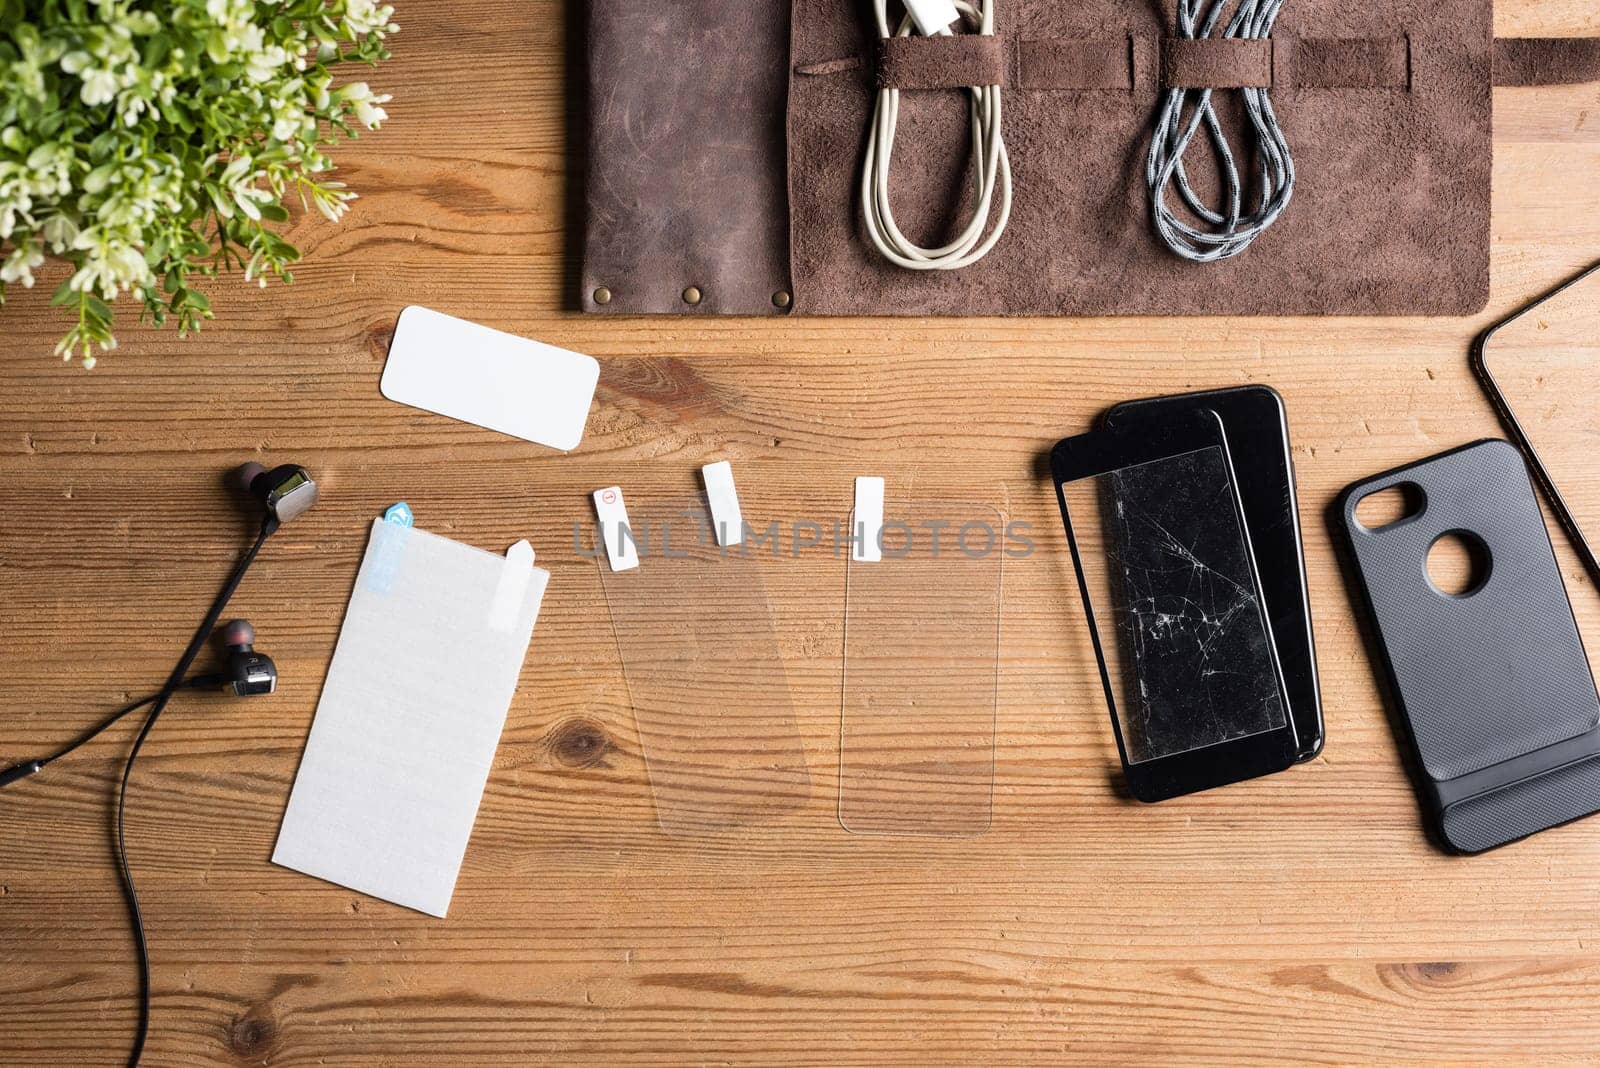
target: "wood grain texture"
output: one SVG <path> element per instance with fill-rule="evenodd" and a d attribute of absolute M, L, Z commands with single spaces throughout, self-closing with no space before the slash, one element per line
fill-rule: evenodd
<path fill-rule="evenodd" d="M 568 151 L 570 22 L 561 3 L 407 1 L 393 59 L 373 80 L 396 95 L 390 125 L 338 155 L 361 199 L 343 226 L 297 219 L 290 231 L 308 255 L 293 288 L 216 287 L 218 322 L 187 342 L 127 325 L 122 348 L 89 374 L 48 356 L 61 327 L 45 305 L 59 271 L 0 313 L 0 763 L 29 756 L 160 680 L 247 534 L 218 480 L 237 461 L 296 459 L 318 472 L 324 502 L 274 541 L 236 600 L 283 671 L 278 695 L 248 704 L 201 696 L 176 701 L 146 751 L 131 794 L 130 847 L 146 905 L 157 999 L 147 1065 L 589 1064 L 1586 1063 L 1600 1053 L 1600 822 L 1581 822 L 1477 859 L 1448 858 L 1429 846 L 1335 557 L 1323 511 L 1345 484 L 1498 429 L 1467 367 L 1467 342 L 1480 327 L 1600 254 L 1600 88 L 1497 90 L 1493 299 L 1473 320 L 595 320 L 567 312 L 578 158 Z M 571 540 L 592 488 L 618 482 L 652 495 L 694 493 L 698 463 L 732 458 L 748 516 L 842 517 L 859 472 L 937 500 L 976 486 L 1035 532 L 1038 552 L 1005 564 L 993 827 L 964 840 L 855 837 L 836 819 L 843 563 L 826 556 L 772 569 L 769 591 L 813 787 L 809 803 L 770 825 L 692 841 L 660 833 L 597 572 Z M 1330 741 L 1322 758 L 1284 774 L 1148 809 L 1125 801 L 1041 454 L 1129 396 L 1266 381 L 1287 397 L 1298 467 Z M 529 536 L 554 575 L 448 920 L 433 920 L 272 867 L 267 861 L 372 516 L 399 498 L 430 528 L 487 547 Z M 110 793 L 127 730 L 0 798 L 0 1065 L 120 1065 L 133 1022 L 131 945 L 107 847 Z M 376 384 L 397 311 L 414 302 L 599 356 L 604 374 L 583 448 L 567 457 L 384 401 Z M 1600 15 L 1587 0 L 1501 0 L 1499 33 L 1600 33 Z M 1600 605 L 1569 554 L 1562 560 L 1592 649 Z"/>

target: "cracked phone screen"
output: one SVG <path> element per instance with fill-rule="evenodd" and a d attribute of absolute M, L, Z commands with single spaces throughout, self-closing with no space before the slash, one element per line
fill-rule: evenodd
<path fill-rule="evenodd" d="M 598 565 L 648 774 L 659 825 L 669 836 L 699 836 L 772 821 L 804 806 L 812 787 L 766 592 L 764 560 L 748 543 L 719 548 L 704 504 L 696 498 L 656 501 L 647 498 L 630 502 L 631 535 L 641 561 L 636 568 L 614 573 L 602 553 Z"/>
<path fill-rule="evenodd" d="M 1278 666 L 1226 453 L 1215 445 L 1064 484 L 1062 488 L 1078 549 L 1079 566 L 1099 644 L 1109 692 L 1129 765 L 1164 758 L 1284 727 L 1286 721 Z"/>

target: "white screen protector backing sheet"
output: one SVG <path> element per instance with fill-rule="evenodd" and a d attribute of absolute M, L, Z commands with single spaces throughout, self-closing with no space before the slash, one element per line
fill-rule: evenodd
<path fill-rule="evenodd" d="M 810 796 L 810 777 L 770 613 L 759 553 L 747 543 L 718 546 L 706 507 L 697 499 L 659 501 L 630 499 L 626 509 L 639 564 L 616 571 L 603 555 L 598 565 L 649 775 L 659 826 L 671 836 L 695 836 L 765 822 L 801 807 Z"/>
<path fill-rule="evenodd" d="M 839 818 L 845 829 L 857 833 L 959 837 L 983 834 L 991 822 L 1005 524 L 1000 512 L 988 505 L 939 502 L 888 503 L 874 559 L 852 559 L 848 562 L 841 727 Z"/>
<path fill-rule="evenodd" d="M 565 451 L 574 450 L 580 443 L 598 379 L 600 365 L 592 357 L 502 332 L 418 306 L 409 306 L 400 315 L 380 383 L 381 394 L 391 400 Z"/>
<path fill-rule="evenodd" d="M 413 527 L 375 520 L 272 858 L 276 863 L 437 917 L 446 913 L 549 576 L 532 565 L 533 554 L 524 541 L 502 557 Z"/>

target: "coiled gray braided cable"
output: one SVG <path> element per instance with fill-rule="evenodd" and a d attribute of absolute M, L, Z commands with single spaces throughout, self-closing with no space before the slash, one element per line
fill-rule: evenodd
<path fill-rule="evenodd" d="M 1258 188 L 1254 209 L 1242 211 L 1243 185 L 1236 157 L 1212 105 L 1213 89 L 1173 88 L 1166 91 L 1158 112 L 1146 170 L 1154 226 L 1172 252 L 1194 262 L 1212 262 L 1240 254 L 1275 222 L 1291 200 L 1295 179 L 1294 162 L 1265 88 L 1240 89 L 1253 136 Z M 1200 202 L 1186 175 L 1183 158 L 1201 125 L 1205 126 L 1222 171 L 1221 206 L 1214 208 Z M 1222 38 L 1267 39 L 1284 0 L 1241 0 L 1221 34 Z M 1211 38 L 1232 0 L 1212 0 L 1201 16 L 1202 0 L 1177 0 L 1176 30 L 1185 39 Z M 1184 207 L 1205 225 L 1193 225 L 1178 214 L 1170 204 L 1173 186 Z"/>

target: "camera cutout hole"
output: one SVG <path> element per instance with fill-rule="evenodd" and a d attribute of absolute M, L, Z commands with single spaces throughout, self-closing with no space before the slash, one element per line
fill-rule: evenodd
<path fill-rule="evenodd" d="M 1357 521 L 1368 531 L 1377 531 L 1387 528 L 1421 513 L 1425 503 L 1425 497 L 1420 486 L 1412 482 L 1402 482 L 1366 495 L 1357 503 L 1355 513 Z"/>
<path fill-rule="evenodd" d="M 1476 535 L 1464 530 L 1452 530 L 1440 535 L 1429 548 L 1426 561 L 1426 568 L 1429 580 L 1440 593 L 1453 597 L 1466 597 L 1478 591 L 1488 580 L 1492 567 L 1491 555 L 1487 545 Z"/>

